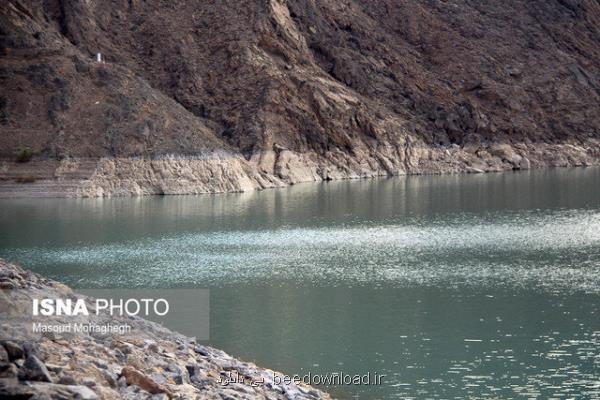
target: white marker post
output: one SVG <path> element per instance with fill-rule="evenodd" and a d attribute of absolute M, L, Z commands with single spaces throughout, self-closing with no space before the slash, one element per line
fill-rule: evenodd
<path fill-rule="evenodd" d="M 96 58 L 97 62 L 100 62 L 98 63 L 102 62 L 102 57 L 101 53 L 97 53 Z"/>

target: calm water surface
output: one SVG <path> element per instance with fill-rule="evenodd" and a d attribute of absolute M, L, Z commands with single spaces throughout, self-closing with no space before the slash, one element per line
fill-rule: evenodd
<path fill-rule="evenodd" d="M 232 354 L 287 373 L 385 373 L 382 386 L 340 386 L 327 389 L 340 398 L 600 398 L 600 168 L 585 168 L 484 175 L 415 177 L 300 185 L 286 189 L 240 194 L 97 200 L 25 199 L 0 201 L 0 256 L 76 287 L 198 287 L 211 289 L 211 344 Z"/>

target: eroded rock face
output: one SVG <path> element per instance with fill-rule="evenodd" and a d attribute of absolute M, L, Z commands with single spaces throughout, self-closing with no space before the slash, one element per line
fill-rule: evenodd
<path fill-rule="evenodd" d="M 7 164 L 0 171 L 0 179 L 14 183 L 13 171 L 24 167 L 10 162 L 24 145 L 33 150 L 33 160 L 78 160 L 95 166 L 83 176 L 63 175 L 73 188 L 55 186 L 55 191 L 91 195 L 220 192 L 279 186 L 304 181 L 386 175 L 522 169 L 558 165 L 586 165 L 598 163 L 597 143 L 600 136 L 600 7 L 595 0 L 514 0 L 499 3 L 466 0 L 397 2 L 381 0 L 321 1 L 296 0 L 232 1 L 111 1 L 105 2 L 8 0 L 0 9 L 0 89 L 0 156 Z M 16 176 L 47 179 L 42 168 Z M 147 163 L 128 176 L 127 164 Z M 158 163 L 168 157 L 194 161 Z M 156 177 L 155 168 L 166 170 L 166 177 Z M 154 176 L 139 179 L 140 168 Z M 102 53 L 104 62 L 95 62 L 95 53 Z M 171 177 L 180 174 L 183 183 L 175 183 Z M 5 186 L 0 192 L 19 191 Z M 110 163 L 121 170 L 111 173 Z M 210 159 L 201 166 L 197 159 Z"/>
<path fill-rule="evenodd" d="M 428 146 L 423 143 L 414 142 L 401 148 L 390 145 L 381 146 L 376 153 L 356 152 L 352 155 L 339 151 L 319 155 L 315 153 L 298 153 L 288 150 L 259 152 L 248 161 L 238 155 L 225 155 L 202 157 L 188 157 L 136 158 L 67 159 L 60 161 L 38 161 L 33 165 L 4 162 L 0 166 L 4 180 L 0 180 L 0 197 L 96 197 L 180 194 L 198 194 L 236 192 L 274 188 L 297 183 L 339 179 L 350 179 L 411 174 L 481 173 L 549 167 L 590 166 L 600 164 L 600 140 L 590 139 L 579 145 L 561 143 L 469 145 L 463 146 Z M 29 183 L 18 183 L 13 180 L 34 173 L 43 177 Z"/>
<path fill-rule="evenodd" d="M 198 344 L 194 340 L 170 331 L 162 326 L 136 317 L 126 318 L 127 324 L 134 326 L 131 334 L 117 335 L 102 333 L 78 334 L 67 340 L 51 333 L 32 338 L 14 315 L 19 312 L 21 302 L 26 302 L 30 308 L 31 297 L 57 297 L 78 296 L 65 286 L 0 260 L 0 287 L 19 291 L 8 297 L 0 290 L 0 398 L 73 399 L 218 399 L 228 398 L 253 399 L 330 399 L 327 394 L 306 385 L 274 381 L 274 372 L 234 358 L 219 350 Z M 236 376 L 236 382 L 223 384 L 224 379 Z M 53 317 L 48 317 L 47 323 L 51 323 Z M 88 322 L 98 322 L 93 317 Z"/>

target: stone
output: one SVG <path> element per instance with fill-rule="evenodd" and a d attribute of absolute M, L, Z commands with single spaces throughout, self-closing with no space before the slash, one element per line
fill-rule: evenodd
<path fill-rule="evenodd" d="M 23 365 L 19 370 L 19 379 L 23 380 L 36 381 L 51 382 L 52 379 L 47 369 L 43 363 L 37 357 L 33 355 L 29 355 L 25 361 Z"/>
<path fill-rule="evenodd" d="M 83 400 L 94 400 L 98 399 L 98 396 L 91 389 L 86 386 L 69 386 L 69 389 L 71 393 L 73 393 L 75 398 Z"/>
<path fill-rule="evenodd" d="M 89 400 L 97 400 L 99 399 L 95 392 L 86 386 L 67 386 L 59 384 L 45 383 L 34 383 L 32 386 L 38 393 L 48 395 L 52 399 L 66 399 Z"/>
<path fill-rule="evenodd" d="M 523 157 L 519 164 L 519 168 L 525 170 L 529 170 L 531 167 L 531 163 L 529 159 L 524 157 Z"/>
<path fill-rule="evenodd" d="M 62 366 L 50 363 L 45 363 L 46 368 L 50 371 L 55 372 L 53 373 L 60 374 L 64 369 L 64 367 Z"/>
<path fill-rule="evenodd" d="M 496 156 L 511 163 L 516 166 L 520 166 L 519 165 L 522 159 L 522 157 L 516 153 L 514 149 L 508 144 L 496 144 L 491 146 L 489 150 L 491 154 Z"/>
<path fill-rule="evenodd" d="M 27 399 L 31 398 L 35 394 L 35 390 L 31 387 L 20 384 L 18 380 L 13 378 L 0 378 L 0 398 L 13 399 Z"/>
<path fill-rule="evenodd" d="M 77 385 L 77 383 L 73 377 L 68 375 L 65 375 L 61 376 L 57 383 L 64 385 Z"/>
<path fill-rule="evenodd" d="M 15 289 L 18 288 L 18 284 L 15 282 L 9 279 L 4 280 L 0 281 L 0 289 L 7 290 Z"/>
<path fill-rule="evenodd" d="M 143 389 L 152 394 L 165 393 L 171 396 L 170 391 L 165 387 L 157 383 L 149 377 L 141 372 L 130 366 L 127 366 L 122 369 L 121 375 L 125 377 L 127 385 L 136 385 Z"/>
<path fill-rule="evenodd" d="M 103 386 L 99 386 L 95 388 L 94 389 L 95 392 L 101 400 L 122 400 L 124 397 L 117 391 L 111 388 Z"/>
<path fill-rule="evenodd" d="M 3 344 L 4 349 L 5 349 L 9 359 L 11 361 L 24 358 L 25 353 L 22 347 L 18 344 L 12 341 L 7 341 L 3 342 Z"/>
<path fill-rule="evenodd" d="M 102 370 L 102 374 L 105 380 L 108 384 L 109 386 L 113 388 L 117 387 L 117 376 L 111 372 L 107 370 Z"/>
<path fill-rule="evenodd" d="M 10 361 L 9 355 L 4 347 L 5 346 L 0 345 L 0 362 L 6 362 Z"/>
<path fill-rule="evenodd" d="M 95 379 L 91 377 L 87 377 L 87 378 L 82 379 L 81 384 L 88 387 L 92 388 L 96 386 L 97 384 L 97 383 Z"/>
<path fill-rule="evenodd" d="M 39 349 L 37 343 L 31 341 L 27 341 L 21 344 L 24 352 L 25 357 L 32 355 L 39 357 Z"/>
<path fill-rule="evenodd" d="M 16 378 L 18 374 L 18 369 L 16 365 L 12 363 L 6 362 L 0 362 L 0 378 Z"/>
<path fill-rule="evenodd" d="M 201 355 L 206 357 L 210 355 L 209 354 L 203 346 L 196 346 L 194 349 L 195 352 Z"/>
<path fill-rule="evenodd" d="M 127 379 L 123 376 L 121 376 L 117 381 L 117 385 L 120 387 L 126 387 L 127 385 Z"/>
<path fill-rule="evenodd" d="M 175 384 L 180 385 L 186 383 L 190 384 L 190 376 L 187 369 L 176 364 L 173 363 L 168 366 L 169 371 L 173 372 L 172 377 L 173 380 Z"/>
<path fill-rule="evenodd" d="M 187 366 L 186 364 L 186 369 L 189 377 L 193 377 L 196 373 L 197 366 L 196 365 L 192 365 L 188 364 Z"/>

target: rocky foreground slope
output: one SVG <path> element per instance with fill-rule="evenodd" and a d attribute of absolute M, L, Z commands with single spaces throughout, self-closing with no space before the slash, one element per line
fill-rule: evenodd
<path fill-rule="evenodd" d="M 308 386 L 276 381 L 274 372 L 233 358 L 222 351 L 198 344 L 194 340 L 170 331 L 160 325 L 134 317 L 126 319 L 126 323 L 133 327 L 131 334 L 115 335 L 103 333 L 79 334 L 66 339 L 49 332 L 37 339 L 25 334 L 27 330 L 19 318 L 22 306 L 31 307 L 31 298 L 63 298 L 78 296 L 65 286 L 0 260 L 0 348 L 0 399 L 79 399 L 83 400 L 116 399 L 330 399 L 327 394 Z M 59 321 L 59 317 L 45 317 L 46 322 Z M 100 324 L 106 322 L 92 318 L 87 322 Z M 123 321 L 112 319 L 115 324 Z"/>
<path fill-rule="evenodd" d="M 299 182 L 386 175 L 496 171 L 542 167 L 599 164 L 600 157 L 600 4 L 595 0 L 519 0 L 499 1 L 459 0 L 318 0 L 199 1 L 119 0 L 93 1 L 69 0 L 5 0 L 0 9 L 0 194 L 95 196 L 159 193 L 199 193 L 261 189 Z M 104 62 L 94 61 L 100 52 Z"/>

